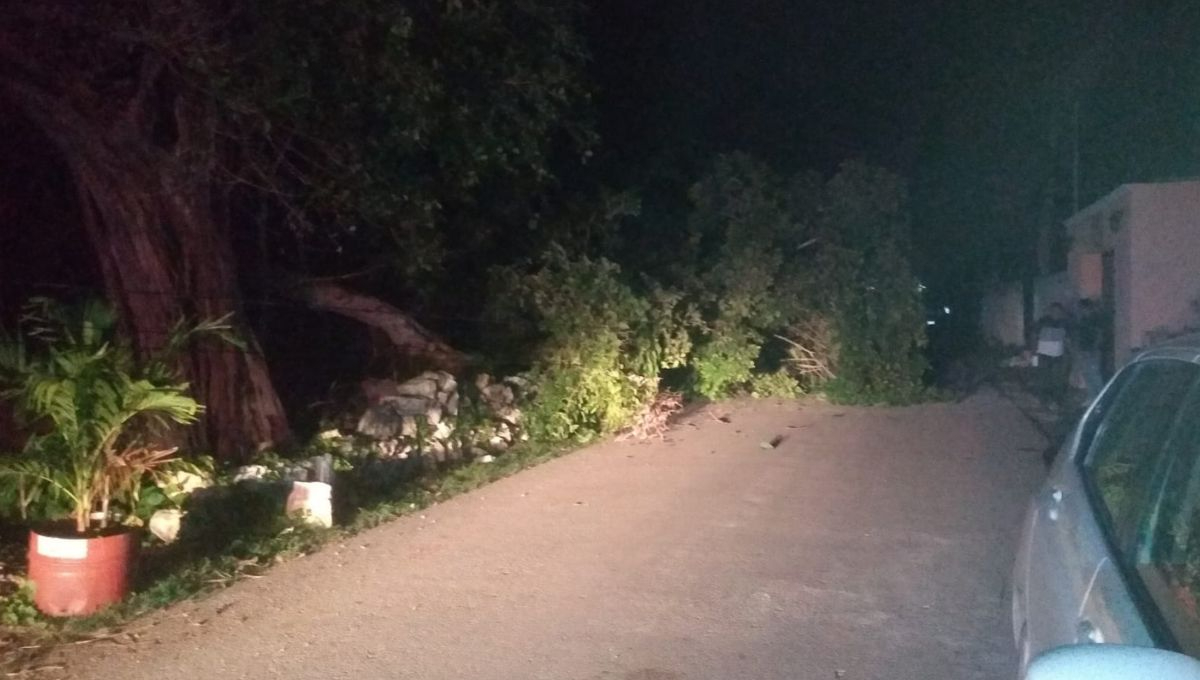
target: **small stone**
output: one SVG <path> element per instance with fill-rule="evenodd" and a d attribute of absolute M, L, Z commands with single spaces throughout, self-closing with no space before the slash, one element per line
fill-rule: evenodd
<path fill-rule="evenodd" d="M 318 439 L 322 441 L 329 441 L 338 439 L 341 437 L 341 433 L 337 428 L 321 431 L 318 435 Z"/>
<path fill-rule="evenodd" d="M 434 426 L 439 424 L 442 419 L 442 409 L 437 406 L 433 406 L 426 411 L 425 414 L 426 419 L 429 425 Z"/>
<path fill-rule="evenodd" d="M 396 389 L 396 382 L 389 379 L 381 379 L 369 378 L 362 381 L 360 385 L 362 392 L 366 399 L 368 404 L 373 405 L 378 404 L 383 398 L 397 396 L 399 394 Z"/>
<path fill-rule="evenodd" d="M 418 428 L 416 419 L 412 416 L 404 416 L 401 422 L 400 433 L 401 437 L 411 438 L 417 436 Z"/>
<path fill-rule="evenodd" d="M 528 391 L 531 386 L 530 380 L 521 376 L 515 375 L 504 378 L 503 382 L 511 386 L 515 389 L 523 393 Z"/>
<path fill-rule="evenodd" d="M 400 429 L 403 417 L 423 414 L 428 407 L 429 401 L 421 398 L 408 396 L 398 396 L 381 399 L 380 403 L 367 409 L 361 417 L 356 426 L 358 432 L 380 439 L 384 439 L 396 436 Z"/>
<path fill-rule="evenodd" d="M 308 480 L 309 472 L 308 468 L 300 464 L 290 464 L 280 470 L 279 475 L 281 479 L 291 481 L 299 481 L 303 482 Z"/>
<path fill-rule="evenodd" d="M 179 470 L 168 475 L 161 486 L 171 492 L 186 494 L 190 494 L 195 491 L 210 486 L 210 481 L 195 473 Z"/>
<path fill-rule="evenodd" d="M 480 373 L 475 378 L 474 383 L 478 390 L 481 392 L 485 391 L 491 383 L 491 377 L 486 373 Z"/>
<path fill-rule="evenodd" d="M 418 415 L 424 412 L 428 407 L 432 397 L 410 396 L 398 396 L 386 398 L 380 402 L 379 406 L 389 408 L 394 413 L 400 415 Z"/>
<path fill-rule="evenodd" d="M 453 375 L 445 371 L 439 371 L 437 374 L 437 386 L 439 391 L 443 393 L 452 393 L 456 391 L 457 387 L 457 382 Z"/>
<path fill-rule="evenodd" d="M 425 449 L 425 452 L 430 455 L 433 459 L 439 463 L 445 462 L 447 449 L 445 445 L 442 442 L 434 441 L 428 444 Z"/>
<path fill-rule="evenodd" d="M 513 406 L 505 406 L 496 410 L 496 416 L 502 421 L 514 426 L 519 425 L 522 417 L 521 410 Z"/>
<path fill-rule="evenodd" d="M 449 439 L 453 434 L 453 427 L 448 422 L 443 420 L 437 423 L 434 431 L 431 436 L 434 440 L 443 441 Z"/>
<path fill-rule="evenodd" d="M 509 427 L 506 423 L 502 423 L 496 428 L 495 435 L 507 443 L 511 443 L 513 439 L 512 433 Z"/>
<path fill-rule="evenodd" d="M 784 437 L 780 435 L 776 435 L 771 440 L 760 442 L 760 448 L 768 450 L 772 449 L 777 448 L 779 444 L 783 442 Z"/>
<path fill-rule="evenodd" d="M 420 397 L 421 398 L 431 400 L 436 397 L 438 390 L 438 382 L 436 374 L 424 374 L 413 379 L 407 381 L 397 386 L 396 390 L 402 396 Z"/>
<path fill-rule="evenodd" d="M 494 436 L 489 439 L 488 444 L 489 447 L 493 452 L 498 453 L 507 450 L 509 444 L 498 436 Z"/>
<path fill-rule="evenodd" d="M 467 450 L 468 454 L 473 457 L 481 459 L 485 457 L 490 457 L 487 450 L 477 445 L 471 445 Z"/>
<path fill-rule="evenodd" d="M 247 481 L 256 481 L 264 479 L 269 473 L 269 469 L 263 465 L 245 465 L 240 467 L 235 471 L 234 482 Z"/>
<path fill-rule="evenodd" d="M 180 509 L 162 509 L 155 512 L 150 518 L 148 524 L 149 531 L 157 538 L 165 543 L 172 543 L 177 539 L 181 526 L 183 514 Z"/>
<path fill-rule="evenodd" d="M 498 383 L 490 386 L 481 391 L 485 399 L 495 412 L 503 408 L 511 405 L 515 400 L 515 396 L 511 387 L 502 383 Z"/>
<path fill-rule="evenodd" d="M 445 414 L 452 417 L 456 417 L 458 415 L 459 407 L 459 396 L 457 392 L 451 392 L 444 404 L 444 410 Z"/>
<path fill-rule="evenodd" d="M 486 454 L 479 457 L 478 461 L 482 463 L 490 463 L 494 462 L 495 458 L 492 454 Z"/>

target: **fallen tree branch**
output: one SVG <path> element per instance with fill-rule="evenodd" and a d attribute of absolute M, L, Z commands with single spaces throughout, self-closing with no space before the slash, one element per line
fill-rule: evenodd
<path fill-rule="evenodd" d="M 372 296 L 348 289 L 331 280 L 308 281 L 301 287 L 303 298 L 312 308 L 340 315 L 360 322 L 382 332 L 400 353 L 429 362 L 434 367 L 457 373 L 466 366 L 468 360 L 466 355 L 452 347 L 434 333 L 420 324 L 408 314 L 390 304 Z"/>

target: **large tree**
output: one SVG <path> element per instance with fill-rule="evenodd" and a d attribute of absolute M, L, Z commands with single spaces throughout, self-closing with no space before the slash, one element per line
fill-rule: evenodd
<path fill-rule="evenodd" d="M 227 459 L 287 437 L 287 420 L 242 310 L 236 242 L 256 243 L 260 264 L 293 275 L 328 274 L 366 265 L 388 267 L 407 275 L 435 268 L 456 236 L 450 224 L 490 224 L 483 215 L 504 196 L 535 187 L 549 177 L 553 154 L 588 142 L 588 131 L 570 124 L 584 93 L 578 74 L 585 54 L 574 30 L 575 6 L 549 0 L 262 0 L 50 0 L 7 3 L 0 15 L 0 98 L 43 131 L 70 170 L 85 229 L 107 287 L 137 348 L 147 352 L 159 346 L 179 319 L 232 316 L 248 341 L 246 352 L 215 344 L 198 346 L 184 366 L 208 411 L 202 444 Z M 400 310 L 394 310 L 414 338 L 436 358 L 450 355 Z"/>

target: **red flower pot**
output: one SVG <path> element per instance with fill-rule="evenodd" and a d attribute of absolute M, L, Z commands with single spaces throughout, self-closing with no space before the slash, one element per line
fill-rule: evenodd
<path fill-rule="evenodd" d="M 34 601 L 39 610 L 50 616 L 80 616 L 90 614 L 123 599 L 128 592 L 137 543 L 134 532 L 124 528 L 97 536 L 81 536 L 73 532 L 51 529 L 31 530 L 29 548 L 29 578 L 34 586 Z"/>

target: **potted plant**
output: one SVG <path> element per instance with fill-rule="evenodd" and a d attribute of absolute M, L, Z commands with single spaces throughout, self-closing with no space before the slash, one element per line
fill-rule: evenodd
<path fill-rule="evenodd" d="M 116 336 L 115 316 L 106 306 L 94 302 L 70 309 L 47 299 L 35 299 L 27 307 L 17 337 L 0 339 L 0 386 L 32 433 L 21 452 L 0 463 L 0 473 L 20 484 L 24 495 L 39 494 L 56 499 L 69 509 L 69 516 L 31 529 L 29 547 L 29 577 L 35 588 L 35 604 L 50 615 L 84 615 L 121 600 L 127 592 L 137 540 L 130 527 L 119 521 L 137 505 L 139 491 L 147 480 L 166 475 L 177 460 L 170 440 L 179 435 L 176 427 L 194 422 L 202 409 L 168 365 L 169 356 L 197 331 L 228 329 L 218 321 L 174 333 L 161 352 L 148 360 L 138 361 L 130 345 Z"/>

